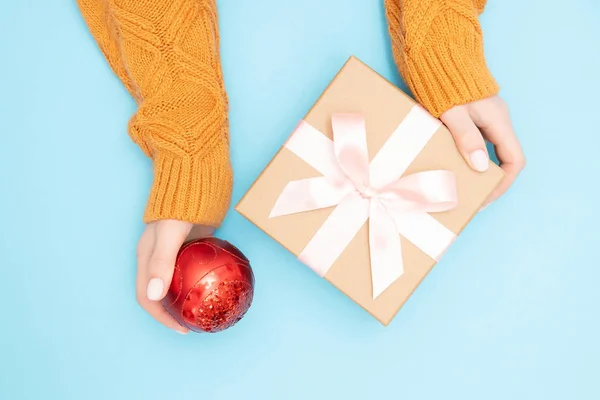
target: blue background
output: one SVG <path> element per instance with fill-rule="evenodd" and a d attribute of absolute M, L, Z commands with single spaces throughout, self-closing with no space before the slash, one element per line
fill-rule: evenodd
<path fill-rule="evenodd" d="M 530 163 L 509 194 L 479 214 L 387 329 L 233 211 L 218 234 L 238 245 L 252 260 L 258 284 L 253 308 L 236 328 L 217 335 L 178 335 L 156 324 L 134 301 L 135 244 L 143 228 L 141 217 L 151 180 L 151 165 L 126 135 L 126 123 L 136 107 L 99 53 L 72 0 L 4 1 L 0 21 L 0 400 L 42 399 L 292 399 L 600 399 L 600 267 L 598 259 L 598 173 L 600 66 L 600 4 L 595 0 L 551 1 L 492 0 L 482 18 L 489 66 L 500 83 Z M 239 199 L 350 54 L 354 54 L 395 83 L 402 84 L 393 64 L 381 0 L 223 1 L 219 1 L 224 72 L 231 105 L 232 159 L 237 173 L 233 199 Z"/>

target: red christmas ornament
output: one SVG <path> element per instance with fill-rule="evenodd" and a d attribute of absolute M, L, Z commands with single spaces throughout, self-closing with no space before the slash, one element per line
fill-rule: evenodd
<path fill-rule="evenodd" d="M 178 254 L 173 279 L 168 292 L 162 302 L 164 306 L 181 325 L 197 332 L 219 332 L 232 326 L 240 320 L 249 308 L 253 299 L 254 277 L 249 261 L 240 250 L 226 241 L 211 237 L 194 240 L 183 245 Z"/>

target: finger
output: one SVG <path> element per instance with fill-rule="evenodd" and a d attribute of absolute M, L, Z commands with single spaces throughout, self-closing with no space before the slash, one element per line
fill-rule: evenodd
<path fill-rule="evenodd" d="M 146 294 L 149 300 L 158 301 L 162 299 L 166 294 L 172 279 L 177 255 L 189 232 L 191 225 L 178 221 L 165 220 L 156 223 L 156 240 L 153 252 L 148 265 L 148 282 L 146 290 Z"/>
<path fill-rule="evenodd" d="M 145 297 L 140 305 L 156 320 L 163 325 L 168 328 L 174 330 L 179 333 L 184 334 L 189 333 L 189 329 L 180 325 L 178 321 L 165 309 L 161 302 L 151 301 Z"/>
<path fill-rule="evenodd" d="M 441 119 L 450 131 L 460 152 L 465 160 L 471 168 L 479 172 L 483 172 L 488 169 L 490 160 L 485 144 L 485 142 L 480 131 L 474 123 L 466 108 L 458 106 L 451 109 L 442 114 Z"/>
<path fill-rule="evenodd" d="M 137 246 L 137 264 L 136 289 L 136 297 L 141 306 L 144 301 L 146 298 L 146 288 L 148 280 L 148 265 L 154 248 L 156 236 L 155 224 L 148 224 L 141 236 Z"/>
<path fill-rule="evenodd" d="M 486 203 L 486 205 L 496 200 L 501 196 L 509 189 L 525 166 L 526 160 L 521 146 L 507 115 L 506 119 L 500 120 L 485 126 L 482 129 L 487 139 L 495 146 L 496 154 L 500 162 L 500 167 L 505 171 L 505 177 L 489 197 Z"/>
<path fill-rule="evenodd" d="M 164 308 L 161 303 L 152 301 L 147 298 L 146 287 L 148 280 L 148 267 L 155 244 L 156 240 L 156 224 L 149 224 L 144 231 L 138 243 L 137 250 L 137 254 L 138 268 L 136 282 L 136 298 L 141 307 L 149 313 L 155 319 L 165 326 L 178 332 L 184 334 L 188 333 L 189 329 L 181 326 Z"/>
<path fill-rule="evenodd" d="M 507 164 L 501 166 L 506 174 L 504 178 L 498 186 L 494 190 L 490 195 L 486 201 L 484 205 L 485 206 L 495 201 L 505 193 L 510 187 L 513 184 L 521 170 L 521 169 L 516 166 Z"/>

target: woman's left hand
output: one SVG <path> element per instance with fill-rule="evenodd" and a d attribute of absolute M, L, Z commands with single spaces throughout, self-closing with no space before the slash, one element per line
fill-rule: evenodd
<path fill-rule="evenodd" d="M 487 170 L 490 162 L 485 140 L 493 144 L 502 169 L 507 173 L 500 185 L 495 189 L 487 200 L 485 206 L 497 199 L 508 190 L 525 166 L 526 162 L 521 146 L 514 131 L 507 105 L 498 95 L 463 105 L 456 106 L 442 114 L 440 118 L 449 129 L 453 136 L 459 150 L 468 164 L 476 171 L 483 172 Z"/>

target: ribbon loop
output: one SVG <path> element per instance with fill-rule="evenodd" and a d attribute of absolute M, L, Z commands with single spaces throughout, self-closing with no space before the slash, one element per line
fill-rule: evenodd
<path fill-rule="evenodd" d="M 379 152 L 370 164 L 364 116 L 357 114 L 337 114 L 332 117 L 333 142 L 303 120 L 285 146 L 324 175 L 320 177 L 289 182 L 283 190 L 271 212 L 270 218 L 330 207 L 336 207 L 298 257 L 323 277 L 368 219 L 369 222 L 369 243 L 373 298 L 377 298 L 404 272 L 400 234 L 436 261 L 454 239 L 455 235 L 427 213 L 447 211 L 457 207 L 456 181 L 453 172 L 443 170 L 427 171 L 401 176 L 437 130 L 440 123 L 416 105 Z"/>
<path fill-rule="evenodd" d="M 364 118 L 356 114 L 337 114 L 332 116 L 332 126 L 333 130 L 335 154 L 337 162 L 347 177 L 361 193 L 365 190 L 370 187 L 369 168 L 369 159 L 367 147 L 367 140 L 365 123 Z"/>

